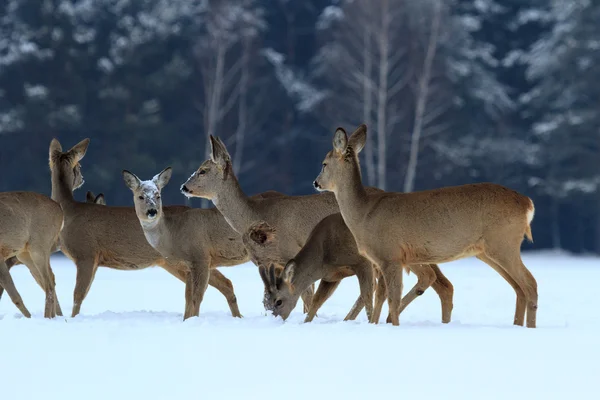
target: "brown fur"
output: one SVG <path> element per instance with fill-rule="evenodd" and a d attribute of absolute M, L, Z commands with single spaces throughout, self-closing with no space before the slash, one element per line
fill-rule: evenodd
<path fill-rule="evenodd" d="M 67 152 L 63 152 L 59 142 L 55 138 L 50 145 L 50 162 L 52 177 L 52 198 L 62 206 L 65 216 L 65 225 L 60 235 L 61 251 L 76 264 L 77 273 L 72 316 L 79 314 L 82 303 L 90 288 L 96 271 L 99 266 L 123 270 L 135 270 L 155 266 L 160 266 L 183 282 L 188 280 L 188 266 L 179 262 L 167 260 L 150 246 L 145 237 L 133 207 L 119 207 L 103 206 L 78 202 L 73 198 L 72 191 L 83 183 L 79 163 L 87 149 L 89 139 L 84 140 Z M 209 284 L 221 292 L 225 297 L 234 316 L 239 316 L 236 299 L 231 282 L 217 270 L 213 270 L 210 276 Z M 223 257 L 216 257 L 226 265 L 238 264 L 248 259 L 236 254 L 230 261 Z M 189 211 L 187 206 L 164 207 L 165 214 L 175 214 Z M 191 304 L 190 294 L 186 292 L 186 304 Z"/>
<path fill-rule="evenodd" d="M 361 294 L 344 320 L 354 320 L 366 304 L 368 317 L 370 322 L 378 323 L 386 292 L 384 281 L 380 277 L 377 290 L 375 307 L 373 308 L 372 286 L 374 277 L 379 275 L 370 262 L 359 254 L 353 237 L 339 212 L 326 217 L 315 226 L 304 246 L 295 257 L 288 262 L 283 270 L 277 273 L 277 282 L 270 282 L 267 274 L 261 274 L 265 288 L 265 308 L 286 319 L 297 303 L 298 293 L 317 281 L 321 280 L 306 318 L 305 322 L 312 321 L 318 310 L 336 289 L 342 279 L 354 275 L 358 277 L 361 290 Z M 436 274 L 437 266 L 407 266 L 407 272 L 412 268 L 417 275 L 418 281 L 416 285 L 402 301 L 402 310 L 431 285 L 438 294 L 442 303 L 442 322 L 450 322 L 452 307 L 453 290 L 452 284 Z M 254 261 L 262 268 L 269 268 L 277 254 L 277 236 L 273 228 L 263 221 L 259 221 L 251 226 L 249 230 L 242 238 Z M 277 306 L 277 301 L 282 301 L 281 305 Z"/>
<path fill-rule="evenodd" d="M 104 199 L 104 195 L 102 193 L 95 197 L 92 192 L 88 191 L 86 194 L 86 203 L 92 203 L 96 204 L 107 205 Z M 6 260 L 5 262 L 9 271 L 13 266 L 22 264 L 15 255 Z M 62 311 L 57 301 L 57 315 L 62 316 Z M 59 248 L 58 243 L 53 247 L 52 253 L 58 252 Z M 0 298 L 1 300 L 4 290 L 2 286 L 0 286 Z M 42 290 L 45 288 L 41 284 Z"/>
<path fill-rule="evenodd" d="M 26 318 L 32 316 L 23 303 L 11 277 L 5 260 L 12 260 L 14 256 L 20 262 L 26 265 L 36 281 L 42 288 L 46 295 L 44 316 L 49 319 L 62 314 L 55 291 L 55 278 L 50 265 L 50 256 L 58 238 L 63 222 L 63 213 L 59 205 L 47 197 L 33 192 L 6 192 L 0 194 L 0 286 L 4 288 L 13 302 Z"/>
<path fill-rule="evenodd" d="M 529 225 L 533 217 L 534 209 L 531 199 L 505 187 L 491 183 L 473 184 L 412 193 L 369 193 L 362 187 L 358 154 L 366 142 L 366 125 L 361 125 L 349 139 L 343 129 L 338 128 L 333 141 L 334 149 L 325 156 L 322 171 L 314 183 L 318 189 L 334 192 L 343 218 L 355 238 L 360 253 L 377 265 L 383 274 L 388 290 L 388 299 L 392 310 L 400 310 L 402 287 L 402 275 L 400 267 L 407 264 L 442 263 L 470 256 L 476 256 L 497 271 L 514 289 L 517 295 L 514 323 L 523 326 L 527 305 L 527 327 L 535 327 L 538 295 L 536 281 L 523 264 L 520 255 L 520 246 L 524 236 L 531 236 Z M 399 325 L 399 312 L 393 312 L 392 323 Z"/>
<path fill-rule="evenodd" d="M 272 263 L 283 266 L 301 250 L 316 225 L 324 218 L 339 211 L 335 196 L 327 193 L 303 196 L 283 196 L 262 201 L 253 200 L 243 193 L 231 166 L 231 158 L 224 144 L 218 139 L 211 136 L 211 159 L 204 162 L 199 168 L 182 186 L 182 194 L 191 197 L 200 197 L 210 199 L 223 214 L 234 230 L 242 235 L 248 231 L 255 222 L 264 221 L 276 229 L 279 239 L 277 248 L 278 253 L 273 256 Z M 312 286 L 302 293 L 306 313 L 312 297 Z M 439 277 L 444 284 L 449 281 L 440 272 Z M 380 190 L 373 188 L 366 188 L 370 191 L 380 192 Z"/>

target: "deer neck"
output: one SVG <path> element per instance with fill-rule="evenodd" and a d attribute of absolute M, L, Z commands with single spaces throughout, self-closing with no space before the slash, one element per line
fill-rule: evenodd
<path fill-rule="evenodd" d="M 357 225 L 364 217 L 368 199 L 367 193 L 362 183 L 360 171 L 360 167 L 357 162 L 353 162 L 348 178 L 343 180 L 338 186 L 334 193 L 339 206 L 340 212 L 347 226 L 352 230 L 352 227 Z"/>
<path fill-rule="evenodd" d="M 65 179 L 64 175 L 60 171 L 60 167 L 52 169 L 51 173 L 51 177 L 52 189 L 51 198 L 62 206 L 70 203 L 74 203 L 75 201 L 73 194 L 73 190 L 71 186 Z"/>
<path fill-rule="evenodd" d="M 160 246 L 165 244 L 165 238 L 168 233 L 168 228 L 165 220 L 164 215 L 161 210 L 160 217 L 155 221 L 150 222 L 144 221 L 140 221 L 146 239 L 150 245 L 154 248 L 158 250 Z"/>
<path fill-rule="evenodd" d="M 296 293 L 303 293 L 312 284 L 323 277 L 322 270 L 318 269 L 318 265 L 313 258 L 309 259 L 303 259 L 300 257 L 295 257 L 296 267 L 291 282 Z"/>
<path fill-rule="evenodd" d="M 249 229 L 252 224 L 260 219 L 260 217 L 255 209 L 251 200 L 242 190 L 235 176 L 231 175 L 226 179 L 226 189 L 213 198 L 212 200 L 216 207 L 221 213 L 227 222 L 238 234 L 243 235 Z"/>

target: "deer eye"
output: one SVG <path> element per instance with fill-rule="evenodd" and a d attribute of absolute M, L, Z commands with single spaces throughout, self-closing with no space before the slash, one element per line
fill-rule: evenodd
<path fill-rule="evenodd" d="M 159 194 L 157 197 L 156 195 L 156 199 L 160 199 L 161 197 Z"/>
<path fill-rule="evenodd" d="M 206 170 L 201 170 L 197 173 L 200 175 L 204 175 L 206 172 Z"/>
<path fill-rule="evenodd" d="M 278 300 L 277 300 L 275 304 L 277 308 L 278 307 L 282 305 L 282 300 L 280 299 Z"/>
<path fill-rule="evenodd" d="M 143 200 L 144 200 L 144 197 L 143 196 L 139 196 L 138 199 Z"/>

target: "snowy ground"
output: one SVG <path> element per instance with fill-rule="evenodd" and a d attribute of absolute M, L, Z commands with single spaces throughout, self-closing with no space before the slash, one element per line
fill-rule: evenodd
<path fill-rule="evenodd" d="M 355 278 L 347 279 L 319 313 L 320 317 L 310 324 L 302 324 L 301 305 L 286 323 L 265 314 L 262 308 L 262 283 L 253 264 L 221 269 L 233 282 L 244 319 L 231 318 L 224 298 L 210 287 L 201 308 L 201 317 L 182 322 L 184 285 L 159 268 L 133 272 L 123 272 L 100 268 L 79 317 L 43 320 L 43 294 L 23 266 L 16 267 L 12 274 L 28 309 L 35 315 L 29 320 L 22 318 L 6 294 L 0 302 L 0 391 L 2 399 L 175 399 L 184 398 L 221 399 L 312 399 L 363 399 L 382 394 L 404 399 L 560 399 L 597 396 L 597 380 L 600 375 L 600 302 L 595 285 L 600 279 L 600 259 L 536 252 L 523 258 L 539 283 L 538 330 L 512 327 L 515 298 L 512 288 L 491 269 L 474 258 L 441 266 L 455 287 L 453 323 L 441 325 L 439 301 L 432 289 L 408 307 L 401 317 L 401 327 L 367 325 L 364 311 L 356 322 L 341 322 L 359 293 Z M 56 275 L 58 295 L 64 311 L 70 313 L 75 276 L 74 264 L 60 256 L 51 261 Z M 414 282 L 412 275 L 405 279 L 405 287 Z"/>

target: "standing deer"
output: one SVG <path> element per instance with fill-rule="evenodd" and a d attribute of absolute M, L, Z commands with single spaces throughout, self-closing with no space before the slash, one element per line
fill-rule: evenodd
<path fill-rule="evenodd" d="M 182 193 L 188 197 L 201 197 L 212 201 L 235 231 L 242 235 L 250 229 L 253 223 L 264 221 L 278 231 L 279 242 L 277 254 L 273 255 L 272 263 L 283 266 L 300 251 L 314 228 L 323 218 L 339 211 L 335 196 L 326 193 L 302 196 L 283 196 L 266 199 L 262 201 L 250 198 L 244 194 L 234 174 L 230 156 L 223 142 L 217 138 L 210 136 L 211 150 L 211 158 L 203 163 L 181 187 Z M 435 275 L 440 281 L 440 287 L 448 287 L 449 280 L 437 268 L 430 276 Z M 313 290 L 309 289 L 301 294 L 306 307 L 309 303 Z M 382 192 L 378 189 L 366 188 L 370 192 Z M 450 316 L 448 311 L 448 321 Z"/>
<path fill-rule="evenodd" d="M 89 139 L 85 139 L 65 153 L 57 139 L 52 139 L 49 151 L 52 180 L 52 198 L 60 204 L 64 213 L 64 227 L 60 235 L 61 251 L 76 264 L 77 270 L 72 316 L 79 314 L 82 303 L 89 290 L 98 266 L 102 266 L 123 270 L 135 270 L 155 266 L 160 266 L 183 282 L 188 280 L 187 265 L 165 259 L 148 244 L 133 207 L 115 207 L 76 202 L 71 192 L 83 184 L 80 163 L 86 152 L 89 144 Z M 210 276 L 209 284 L 221 292 L 226 298 L 233 316 L 240 317 L 237 301 L 231 281 L 221 274 L 217 269 Z M 182 206 L 165 207 L 165 214 L 184 212 L 190 208 Z M 236 254 L 232 262 L 239 263 L 246 261 L 243 256 Z M 186 312 L 191 303 L 186 300 Z M 243 255 L 244 249 L 240 249 Z"/>
<path fill-rule="evenodd" d="M 190 271 L 186 285 L 186 298 L 191 299 L 191 307 L 183 318 L 199 315 L 199 311 L 209 277 L 213 274 L 217 266 L 232 266 L 248 261 L 248 254 L 238 234 L 231 228 L 217 209 L 197 209 L 191 208 L 179 213 L 164 213 L 162 204 L 161 192 L 171 178 L 172 170 L 168 167 L 148 181 L 142 181 L 134 174 L 124 169 L 123 177 L 126 184 L 132 191 L 136 214 L 148 243 L 164 257 L 182 263 Z M 275 197 L 281 195 L 275 191 L 262 194 L 259 198 Z"/>
<path fill-rule="evenodd" d="M 19 261 L 26 265 L 46 294 L 44 318 L 52 318 L 56 316 L 59 309 L 55 288 L 55 278 L 50 265 L 50 256 L 56 243 L 63 224 L 63 213 L 59 205 L 47 197 L 33 192 L 6 192 L 0 194 L 0 286 L 6 290 L 12 301 L 25 317 L 30 318 L 31 314 L 25 306 L 14 284 L 5 261 L 14 257 Z"/>
<path fill-rule="evenodd" d="M 305 322 L 312 321 L 318 310 L 336 289 L 343 278 L 356 275 L 359 281 L 361 294 L 345 320 L 354 320 L 365 305 L 370 322 L 378 323 L 386 292 L 383 278 L 378 279 L 375 307 L 372 312 L 372 284 L 375 272 L 370 261 L 360 255 L 353 237 L 343 220 L 339 212 L 326 217 L 316 225 L 305 244 L 298 254 L 286 264 L 282 272 L 278 274 L 271 261 L 277 253 L 278 237 L 274 229 L 263 221 L 256 222 L 242 238 L 253 257 L 253 261 L 261 266 L 261 277 L 265 286 L 264 307 L 285 320 L 296 305 L 300 293 L 307 287 L 320 279 L 321 281 L 314 297 Z M 449 322 L 451 317 L 453 290 L 451 282 L 436 277 L 437 265 L 433 264 L 427 266 L 409 266 L 410 270 L 417 274 L 418 281 L 414 288 L 402 300 L 402 310 L 431 285 L 438 294 L 442 303 L 442 322 Z"/>
<path fill-rule="evenodd" d="M 101 192 L 98 196 L 94 196 L 92 192 L 88 191 L 86 195 L 86 202 L 104 205 L 106 204 L 105 201 L 104 196 Z M 9 272 L 13 266 L 22 264 L 15 255 L 6 260 L 5 262 Z M 58 302 L 58 299 L 56 299 L 56 309 L 57 307 L 56 316 L 63 316 L 62 311 Z M 31 272 L 35 279 L 42 289 L 44 289 L 42 282 L 38 276 L 34 275 L 34 269 Z M 53 247 L 52 253 L 56 253 L 60 250 L 58 244 Z M 1 300 L 4 290 L 4 289 L 0 284 L 0 298 Z"/>
<path fill-rule="evenodd" d="M 530 225 L 534 215 L 534 206 L 531 199 L 505 187 L 489 183 L 473 184 L 412 193 L 368 193 L 362 185 L 358 154 L 365 145 L 367 130 L 366 125 L 362 125 L 348 138 L 342 127 L 336 130 L 333 141 L 333 150 L 328 152 L 322 164 L 322 170 L 313 185 L 320 191 L 330 191 L 334 193 L 344 220 L 355 239 L 360 253 L 376 264 L 383 274 L 387 288 L 392 323 L 398 326 L 402 291 L 402 274 L 401 267 L 408 264 L 439 263 L 475 256 L 496 270 L 514 289 L 517 297 L 514 324 L 523 325 L 527 306 L 527 327 L 535 328 L 538 296 L 536 280 L 521 261 L 520 248 L 524 236 L 532 240 Z"/>

